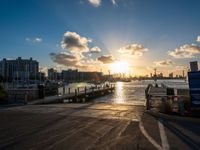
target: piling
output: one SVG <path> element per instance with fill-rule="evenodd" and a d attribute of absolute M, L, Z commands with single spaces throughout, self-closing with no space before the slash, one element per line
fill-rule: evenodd
<path fill-rule="evenodd" d="M 65 84 L 63 87 L 63 96 L 65 93 Z"/>

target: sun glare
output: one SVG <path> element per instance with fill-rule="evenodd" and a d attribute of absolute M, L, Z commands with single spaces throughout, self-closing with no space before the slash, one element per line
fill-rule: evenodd
<path fill-rule="evenodd" d="M 117 61 L 119 62 L 112 63 L 110 66 L 111 72 L 114 73 L 128 73 L 129 71 L 129 64 L 125 61 Z"/>

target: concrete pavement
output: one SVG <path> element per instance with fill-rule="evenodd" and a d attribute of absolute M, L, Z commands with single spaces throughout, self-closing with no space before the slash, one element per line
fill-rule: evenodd
<path fill-rule="evenodd" d="M 63 104 L 41 105 L 30 105 L 8 108 L 0 110 L 0 149 L 68 149 L 72 150 L 93 149 L 138 149 L 148 150 L 163 149 L 192 149 L 197 148 L 199 133 L 200 129 L 198 124 L 188 124 L 166 120 L 162 120 L 162 125 L 159 123 L 161 118 L 156 118 L 144 112 L 144 106 L 138 106 L 117 104 L 101 103 L 87 103 L 83 104 Z M 186 138 L 190 137 L 190 141 L 184 141 L 184 136 L 182 137 L 177 133 L 168 127 L 166 123 L 176 126 L 177 130 L 181 129 Z"/>

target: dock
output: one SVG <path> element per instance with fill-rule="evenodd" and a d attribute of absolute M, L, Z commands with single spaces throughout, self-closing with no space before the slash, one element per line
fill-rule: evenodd
<path fill-rule="evenodd" d="M 154 86 L 150 84 L 150 86 L 149 84 L 145 91 L 146 97 L 146 109 L 149 110 L 149 109 L 156 108 L 160 107 L 160 103 L 162 102 L 163 98 L 166 98 L 167 96 L 167 88 L 165 87 L 154 87 Z"/>
<path fill-rule="evenodd" d="M 107 95 L 113 93 L 115 89 L 115 85 L 113 84 L 110 85 L 106 87 L 105 86 L 96 88 L 92 88 L 88 89 L 85 87 L 86 88 L 82 91 L 79 91 L 79 88 L 74 91 L 75 92 L 70 92 L 70 89 L 69 92 L 66 94 L 61 94 L 53 96 L 49 96 L 42 99 L 35 100 L 27 103 L 30 104 L 42 104 L 59 103 L 83 103 L 95 98 Z"/>
<path fill-rule="evenodd" d="M 156 87 L 150 84 L 146 89 L 145 91 L 146 99 L 146 109 L 149 110 L 153 110 L 165 113 L 173 113 L 171 112 L 179 113 L 183 115 L 185 112 L 185 110 L 189 110 L 190 108 L 190 104 L 189 106 L 190 100 L 189 93 L 184 89 L 176 89 L 165 86 L 167 85 L 162 84 L 158 87 Z"/>

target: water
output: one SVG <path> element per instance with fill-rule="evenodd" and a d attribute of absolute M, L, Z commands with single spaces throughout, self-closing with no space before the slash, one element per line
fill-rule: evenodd
<path fill-rule="evenodd" d="M 112 94 L 98 98 L 93 101 L 98 102 L 118 103 L 125 104 L 144 105 L 145 103 L 145 90 L 148 84 L 151 84 L 155 82 L 152 80 L 143 80 L 141 81 L 123 82 L 117 82 L 115 86 L 116 88 L 115 92 Z M 188 88 L 188 84 L 186 84 L 184 80 L 158 80 L 157 82 L 158 84 L 163 83 L 170 87 L 181 88 Z M 78 86 L 80 88 L 80 92 L 82 89 L 83 91 L 85 86 L 88 88 L 95 85 L 92 84 L 84 83 L 74 83 L 67 85 L 65 89 L 66 92 L 66 94 L 69 87 L 73 93 L 74 91 Z M 62 88 L 59 90 L 61 94 L 62 92 Z"/>
<path fill-rule="evenodd" d="M 145 103 L 145 90 L 148 84 L 151 84 L 155 82 L 152 80 L 143 80 L 141 81 L 123 82 L 117 82 L 116 84 L 116 88 L 115 92 L 111 95 L 109 95 L 95 99 L 96 102 L 107 102 L 116 103 L 129 104 L 140 105 L 144 105 Z M 168 87 L 179 88 L 188 88 L 188 84 L 183 80 L 158 80 L 157 82 L 159 86 L 161 82 L 162 83 L 166 84 Z"/>
<path fill-rule="evenodd" d="M 129 104 L 140 105 L 144 105 L 145 101 L 145 89 L 149 83 L 153 83 L 153 81 L 149 81 L 145 80 L 147 81 L 141 81 L 123 82 L 117 82 L 115 86 L 116 88 L 115 92 L 112 94 L 102 97 L 95 99 L 95 102 L 109 102 L 114 103 Z"/>

